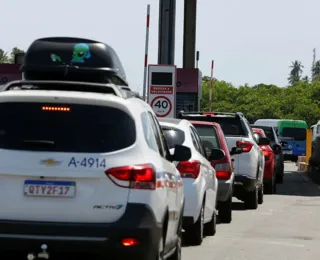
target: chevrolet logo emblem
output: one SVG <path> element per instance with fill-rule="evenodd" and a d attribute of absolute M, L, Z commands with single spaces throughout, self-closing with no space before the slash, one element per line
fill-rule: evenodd
<path fill-rule="evenodd" d="M 53 159 L 49 159 L 45 160 L 42 160 L 40 163 L 47 166 L 53 166 L 60 165 L 61 163 L 61 161 L 57 161 Z"/>

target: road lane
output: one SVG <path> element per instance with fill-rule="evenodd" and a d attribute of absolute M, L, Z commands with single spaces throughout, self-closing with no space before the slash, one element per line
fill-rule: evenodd
<path fill-rule="evenodd" d="M 277 185 L 277 195 L 265 195 L 264 203 L 256 210 L 244 210 L 243 204 L 234 199 L 234 205 L 233 220 L 231 224 L 219 224 L 217 228 L 217 234 L 213 237 L 206 237 L 202 245 L 195 247 L 184 246 L 182 253 L 182 260 L 193 260 L 197 259 L 206 260 L 220 259 L 225 260 L 281 260 L 289 259 L 292 260 L 304 258 L 310 260 L 319 259 L 320 247 L 320 187 L 312 182 L 304 173 L 300 173 L 296 171 L 297 167 L 294 163 L 286 163 L 284 184 Z"/>

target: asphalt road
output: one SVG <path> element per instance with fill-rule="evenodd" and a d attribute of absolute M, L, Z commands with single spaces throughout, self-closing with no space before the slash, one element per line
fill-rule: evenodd
<path fill-rule="evenodd" d="M 277 185 L 277 195 L 265 195 L 263 204 L 256 210 L 244 210 L 242 203 L 234 199 L 234 205 L 233 220 L 231 224 L 219 224 L 217 227 L 217 234 L 213 237 L 206 237 L 201 246 L 190 247 L 186 246 L 182 249 L 182 260 L 264 260 L 309 259 L 307 260 L 319 259 L 320 247 L 320 187 L 312 182 L 304 173 L 297 172 L 297 166 L 292 163 L 286 163 L 284 183 Z"/>

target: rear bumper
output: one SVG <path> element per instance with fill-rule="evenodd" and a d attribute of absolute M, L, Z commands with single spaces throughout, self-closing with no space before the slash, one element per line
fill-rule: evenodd
<path fill-rule="evenodd" d="M 228 180 L 218 180 L 218 201 L 220 202 L 224 202 L 228 200 L 230 196 L 232 196 L 233 191 L 234 175 L 234 173 L 231 178 Z"/>
<path fill-rule="evenodd" d="M 235 177 L 234 186 L 234 190 L 233 195 L 239 199 L 242 200 L 246 194 L 248 192 L 249 192 L 253 191 L 256 186 L 258 180 L 250 178 L 249 177 L 240 175 L 236 175 Z"/>
<path fill-rule="evenodd" d="M 117 258 L 125 258 L 150 259 L 156 254 L 158 247 L 158 243 L 162 228 L 160 223 L 156 222 L 153 212 L 147 205 L 139 204 L 128 204 L 125 213 L 120 220 L 112 224 L 64 223 L 33 222 L 15 221 L 0 221 L 0 253 L 11 251 L 26 253 L 33 252 L 37 253 L 41 251 L 40 247 L 45 243 L 48 247 L 48 252 L 53 255 L 58 254 L 78 253 L 85 254 L 95 254 L 105 256 L 113 255 Z M 123 238 L 135 238 L 140 242 L 138 246 L 125 247 L 120 243 Z"/>

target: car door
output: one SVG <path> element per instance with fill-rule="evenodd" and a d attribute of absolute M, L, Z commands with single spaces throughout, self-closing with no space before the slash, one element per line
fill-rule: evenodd
<path fill-rule="evenodd" d="M 202 156 L 201 167 L 202 167 L 205 174 L 206 190 L 205 211 L 204 216 L 205 214 L 205 219 L 211 219 L 214 211 L 215 209 L 215 193 L 216 195 L 215 188 L 215 172 L 209 161 L 207 159 L 206 153 L 200 138 L 196 130 L 193 126 L 190 126 L 190 130 L 191 132 L 192 138 L 194 138 L 199 150 L 198 151 Z"/>
<path fill-rule="evenodd" d="M 174 164 L 168 160 L 169 155 L 169 151 L 162 131 L 159 123 L 155 116 L 150 112 L 149 113 L 150 121 L 152 122 L 152 126 L 154 130 L 159 147 L 165 176 L 167 185 L 166 185 L 169 210 L 169 218 L 167 234 L 166 239 L 166 243 L 169 244 L 174 243 L 176 238 L 179 221 L 181 206 L 183 202 L 183 193 L 182 189 L 178 184 L 180 175 Z"/>

